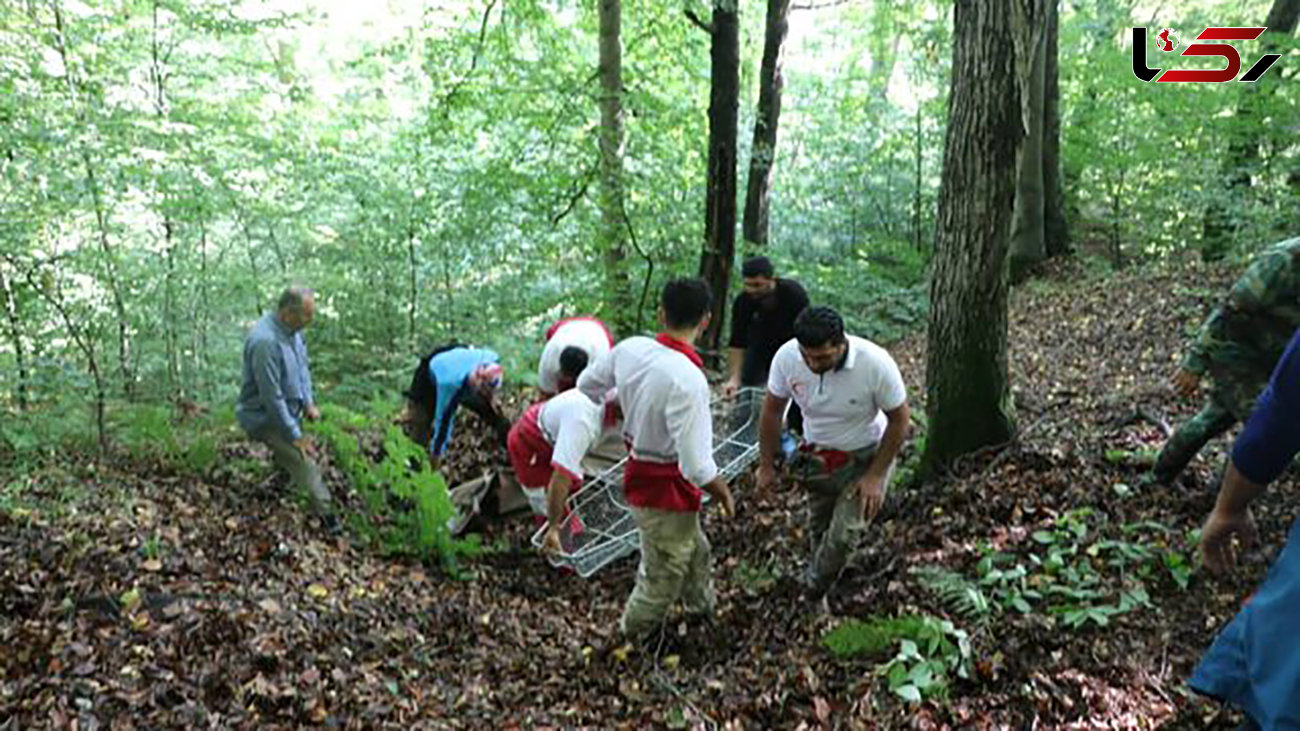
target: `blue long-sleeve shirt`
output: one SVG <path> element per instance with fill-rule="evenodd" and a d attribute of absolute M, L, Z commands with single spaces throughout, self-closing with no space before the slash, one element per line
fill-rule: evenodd
<path fill-rule="evenodd" d="M 1243 476 L 1257 484 L 1268 484 L 1280 476 L 1300 450 L 1300 330 L 1296 330 L 1245 426 L 1234 445 L 1232 457 L 1233 463 Z"/>
<path fill-rule="evenodd" d="M 436 387 L 436 397 L 432 437 L 429 448 L 432 455 L 442 457 L 453 433 L 455 410 L 470 387 L 466 380 L 480 364 L 494 364 L 499 362 L 499 355 L 492 350 L 467 347 L 457 347 L 438 354 L 429 361 L 430 376 Z"/>
<path fill-rule="evenodd" d="M 298 440 L 302 435 L 300 420 L 304 409 L 314 403 L 313 390 L 306 344 L 300 332 L 290 331 L 274 313 L 267 313 L 252 327 L 245 341 L 243 353 L 243 382 L 236 410 L 237 419 L 243 429 L 251 434 L 273 429 L 289 440 Z"/>

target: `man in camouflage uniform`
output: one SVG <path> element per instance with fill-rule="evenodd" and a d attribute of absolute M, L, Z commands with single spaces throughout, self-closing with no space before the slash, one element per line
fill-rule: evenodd
<path fill-rule="evenodd" d="M 1247 417 L 1294 332 L 1300 327 L 1300 237 L 1273 245 L 1257 256 L 1233 287 L 1226 301 L 1210 315 L 1172 380 L 1174 391 L 1182 397 L 1194 396 L 1202 378 L 1209 376 L 1212 381 L 1203 410 L 1173 433 L 1158 457 L 1153 470 L 1155 480 L 1168 483 L 1177 477 L 1204 445 Z"/>

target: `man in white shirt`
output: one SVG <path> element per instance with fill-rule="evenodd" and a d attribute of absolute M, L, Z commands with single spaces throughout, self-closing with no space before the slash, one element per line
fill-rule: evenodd
<path fill-rule="evenodd" d="M 708 325 L 711 295 L 707 282 L 695 278 L 670 280 L 663 288 L 659 316 L 663 329 L 655 338 L 633 337 L 623 341 L 581 373 L 577 388 L 595 403 L 614 387 L 624 414 L 624 434 L 631 447 L 624 469 L 624 493 L 641 536 L 641 560 L 635 585 L 620 620 L 620 632 L 634 638 L 644 637 L 660 626 L 670 608 L 680 597 L 688 614 L 711 616 L 715 605 L 709 544 L 699 519 L 703 490 L 709 493 L 727 517 L 735 511 L 731 493 L 712 456 L 713 431 L 709 389 L 700 358 L 691 344 Z"/>
<path fill-rule="evenodd" d="M 895 460 L 905 438 L 909 422 L 905 385 L 895 361 L 884 349 L 866 339 L 845 335 L 842 317 L 830 307 L 809 307 L 795 320 L 795 338 L 779 348 L 771 368 L 760 426 L 760 458 L 756 489 L 766 489 L 776 482 L 775 457 L 778 452 L 781 416 L 791 398 L 802 408 L 804 421 L 804 444 L 787 466 L 788 477 L 807 490 L 809 503 L 809 532 L 813 547 L 812 558 L 804 577 L 811 597 L 824 598 L 844 567 L 857 540 L 880 509 Z"/>
<path fill-rule="evenodd" d="M 613 345 L 613 338 L 605 324 L 598 319 L 586 315 L 561 320 L 550 327 L 546 334 L 546 342 L 539 362 L 538 377 L 538 387 L 544 399 L 573 388 L 579 375 L 586 366 L 609 351 Z"/>
<path fill-rule="evenodd" d="M 603 404 L 596 404 L 574 388 L 548 400 L 532 405 L 510 430 L 507 443 L 509 457 L 518 482 L 535 514 L 541 518 L 550 518 L 550 528 L 546 537 L 548 550 L 559 550 L 559 532 L 569 494 L 580 489 L 584 479 L 583 461 L 589 450 L 604 433 L 619 429 L 621 417 L 613 391 L 608 395 Z"/>

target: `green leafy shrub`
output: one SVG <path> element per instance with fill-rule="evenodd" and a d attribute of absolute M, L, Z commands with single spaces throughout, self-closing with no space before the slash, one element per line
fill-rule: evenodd
<path fill-rule="evenodd" d="M 972 652 L 968 634 L 950 622 L 928 615 L 910 614 L 892 618 L 872 618 L 868 621 L 850 620 L 839 625 L 823 637 L 823 643 L 833 654 L 842 659 L 857 657 L 883 657 L 894 650 L 893 658 L 876 666 L 877 675 L 885 679 L 891 691 L 908 702 L 919 702 L 926 698 L 947 698 L 952 676 L 968 679 L 971 665 Z"/>
<path fill-rule="evenodd" d="M 438 559 L 450 573 L 459 573 L 457 558 L 476 556 L 483 550 L 477 536 L 455 540 L 448 525 L 455 513 L 446 484 L 441 475 L 431 469 L 422 449 L 407 438 L 397 426 L 384 423 L 383 418 L 368 418 L 334 405 L 323 405 L 321 420 L 308 426 L 308 431 L 324 439 L 361 500 L 363 510 L 351 516 L 351 522 L 358 532 L 378 545 L 387 554 L 416 556 L 423 560 Z M 362 450 L 362 439 L 383 433 L 382 453 L 374 457 Z"/>

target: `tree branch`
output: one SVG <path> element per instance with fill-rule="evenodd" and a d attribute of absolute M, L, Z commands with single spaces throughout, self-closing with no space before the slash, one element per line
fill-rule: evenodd
<path fill-rule="evenodd" d="M 450 114 L 449 104 L 462 87 L 472 76 L 477 67 L 483 47 L 484 47 L 490 15 L 498 0 L 490 0 L 482 16 L 478 39 L 471 60 L 470 66 L 465 75 L 458 79 L 442 100 L 440 105 L 444 111 L 444 118 Z"/>
<path fill-rule="evenodd" d="M 709 35 L 713 35 L 715 30 L 712 23 L 704 23 L 692 9 L 688 8 L 684 10 L 686 16 L 691 22 Z"/>
<path fill-rule="evenodd" d="M 620 196 L 620 205 L 623 221 L 628 232 L 632 246 L 636 251 L 647 262 L 647 269 L 636 317 L 636 329 L 640 330 L 644 310 L 653 275 L 655 263 L 653 259 L 640 245 L 637 239 L 634 227 L 627 212 L 625 200 Z"/>
<path fill-rule="evenodd" d="M 562 211 L 552 218 L 552 223 L 553 227 L 558 225 L 561 220 L 573 211 L 579 201 L 584 198 L 591 182 L 597 170 L 598 164 L 593 164 L 586 172 L 581 180 L 580 184 L 576 186 L 576 190 L 571 194 L 567 205 Z"/>
<path fill-rule="evenodd" d="M 831 1 L 818 4 L 813 3 L 803 4 L 792 4 L 790 7 L 791 10 L 817 10 L 851 4 L 854 0 L 831 0 Z"/>

